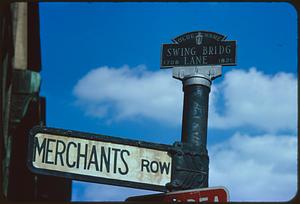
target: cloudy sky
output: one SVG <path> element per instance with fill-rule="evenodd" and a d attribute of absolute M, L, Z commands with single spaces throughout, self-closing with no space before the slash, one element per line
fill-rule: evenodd
<path fill-rule="evenodd" d="M 223 66 L 223 76 L 213 81 L 209 102 L 208 149 L 210 158 L 209 187 L 223 186 L 228 189 L 231 201 L 286 201 L 291 199 L 297 191 L 297 31 L 297 13 L 293 6 L 287 3 L 198 3 L 40 3 L 42 60 L 42 86 L 41 93 L 47 99 L 47 126 L 75 130 L 166 144 L 171 144 L 176 141 L 180 141 L 183 95 L 181 82 L 172 78 L 171 69 L 160 69 L 160 46 L 164 43 L 171 43 L 171 39 L 184 33 L 199 30 L 206 30 L 226 35 L 227 40 L 237 40 L 237 66 Z M 156 193 L 158 192 L 77 181 L 73 181 L 72 201 L 121 201 L 131 196 Z"/>

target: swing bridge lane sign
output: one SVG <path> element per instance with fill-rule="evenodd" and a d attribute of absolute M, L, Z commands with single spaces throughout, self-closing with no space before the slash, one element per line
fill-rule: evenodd
<path fill-rule="evenodd" d="M 36 126 L 30 131 L 29 140 L 28 166 L 31 171 L 38 174 L 57 176 L 78 180 L 137 188 L 160 191 L 166 191 L 165 185 L 171 181 L 172 165 L 172 158 L 169 154 L 168 151 L 171 146 L 162 144 L 158 144 L 132 140 L 102 135 L 66 130 Z"/>
<path fill-rule="evenodd" d="M 163 44 L 161 50 L 161 68 L 183 67 L 194 66 L 221 65 L 227 66 L 232 65 L 236 65 L 236 41 L 227 41 L 225 36 L 214 32 L 202 31 L 194 31 L 179 36 L 172 40 L 175 44 Z"/>

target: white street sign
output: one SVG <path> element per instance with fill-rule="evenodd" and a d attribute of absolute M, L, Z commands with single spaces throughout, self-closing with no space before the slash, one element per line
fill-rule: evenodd
<path fill-rule="evenodd" d="M 168 145 L 164 145 L 128 140 L 120 138 L 90 134 L 49 128 L 42 128 L 36 127 L 31 132 L 28 164 L 32 171 L 36 173 L 55 175 L 75 179 L 109 184 L 165 191 L 165 184 L 171 181 L 172 159 L 168 152 Z"/>

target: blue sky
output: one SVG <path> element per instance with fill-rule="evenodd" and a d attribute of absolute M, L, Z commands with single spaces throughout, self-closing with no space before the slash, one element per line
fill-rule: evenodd
<path fill-rule="evenodd" d="M 206 30 L 226 35 L 227 40 L 237 40 L 237 66 L 223 66 L 223 76 L 214 80 L 210 98 L 208 141 L 208 147 L 210 158 L 210 186 L 224 186 L 228 188 L 232 200 L 241 201 L 257 200 L 262 201 L 289 200 L 296 193 L 297 97 L 297 13 L 293 6 L 287 3 L 184 3 L 180 3 L 40 3 L 40 18 L 42 61 L 42 82 L 41 95 L 45 96 L 47 101 L 47 126 L 96 133 L 167 144 L 180 140 L 181 128 L 182 98 L 181 83 L 173 78 L 170 70 L 160 70 L 160 48 L 162 43 L 171 43 L 171 39 L 184 33 L 199 30 Z M 154 192 L 97 184 L 91 184 L 75 181 L 73 185 L 73 201 L 96 200 L 102 201 L 123 200 L 129 196 L 144 194 Z M 231 170 L 225 163 L 235 165 Z M 246 189 L 252 196 L 243 193 Z M 253 179 L 265 178 L 258 182 Z M 286 164 L 286 168 L 282 168 L 280 164 Z M 267 189 L 272 184 L 278 186 Z M 165 102 L 166 97 L 170 103 Z"/>

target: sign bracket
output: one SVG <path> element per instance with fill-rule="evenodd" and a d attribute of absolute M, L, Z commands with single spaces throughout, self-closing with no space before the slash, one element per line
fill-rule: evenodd
<path fill-rule="evenodd" d="M 208 167 L 209 159 L 207 153 L 206 147 L 203 145 L 194 145 L 189 143 L 175 142 L 170 152 L 172 156 L 172 163 L 173 165 L 171 182 L 166 184 L 166 186 L 169 191 L 173 191 L 206 187 L 208 186 Z"/>

